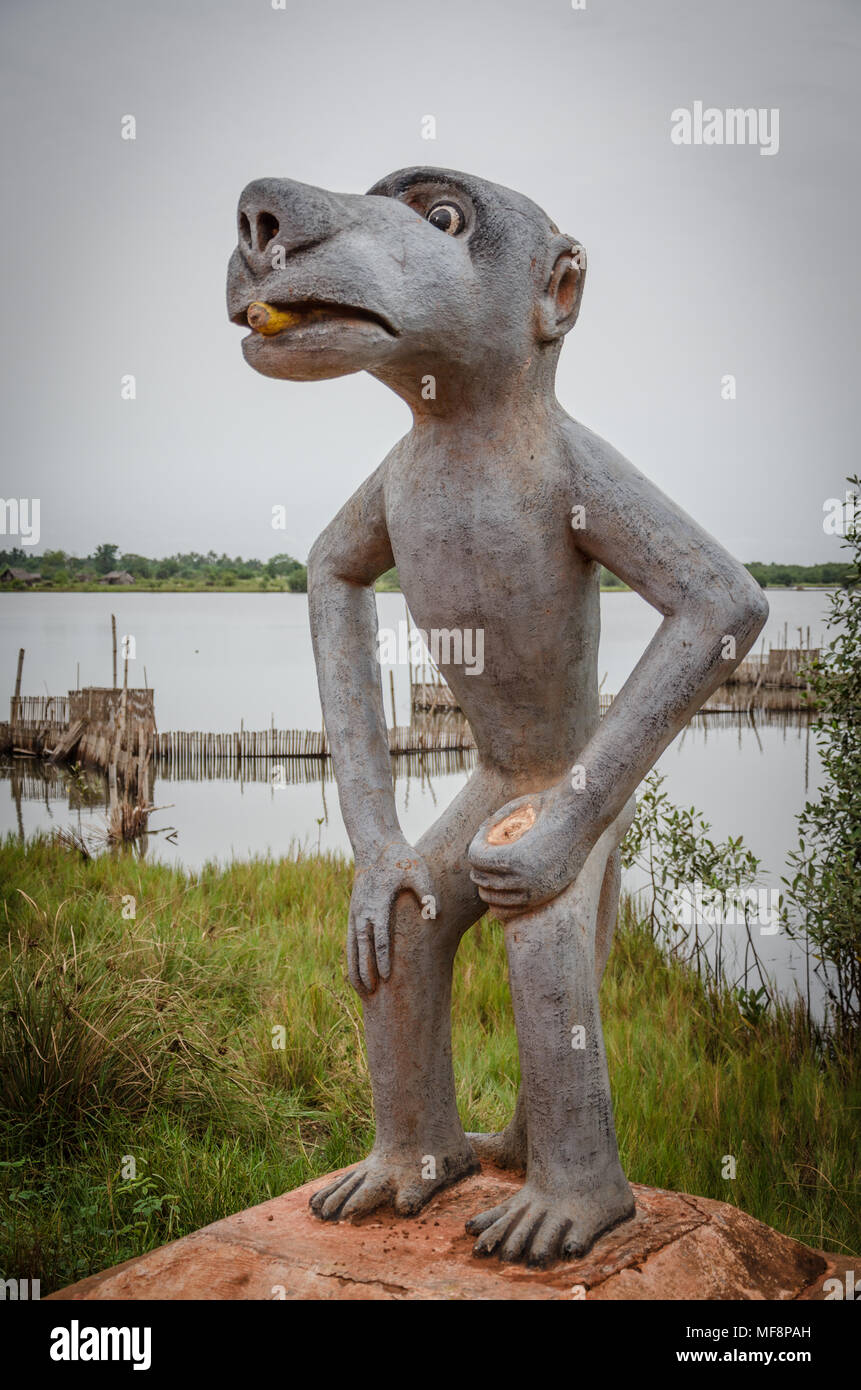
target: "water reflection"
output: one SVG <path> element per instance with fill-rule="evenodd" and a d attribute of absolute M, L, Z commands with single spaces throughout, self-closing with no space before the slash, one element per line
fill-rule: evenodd
<path fill-rule="evenodd" d="M 808 713 L 771 707 L 747 712 L 712 712 L 695 716 L 658 762 L 672 800 L 699 808 L 714 825 L 718 836 L 742 833 L 772 872 L 781 872 L 787 851 L 795 844 L 791 821 L 818 782 L 819 765 Z M 227 759 L 204 756 L 181 763 L 155 758 L 150 800 L 157 806 L 170 806 L 177 840 L 172 857 L 192 869 L 204 861 L 271 852 L 283 853 L 289 843 L 305 843 L 310 833 L 329 849 L 350 851 L 334 793 L 332 760 L 318 757 Z M 0 801 L 0 832 L 16 831 L 21 837 L 62 824 L 70 812 L 82 833 L 104 815 L 108 806 L 107 780 L 98 770 L 54 766 L 18 756 L 0 760 L 0 781 L 8 783 L 10 795 Z M 476 750 L 461 747 L 392 756 L 396 800 L 411 839 L 421 835 L 462 786 L 476 765 Z M 750 836 L 750 807 L 757 808 Z M 761 815 L 764 794 L 768 810 Z"/>

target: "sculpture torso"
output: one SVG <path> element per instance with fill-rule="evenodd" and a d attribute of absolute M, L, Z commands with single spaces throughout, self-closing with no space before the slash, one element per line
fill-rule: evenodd
<path fill-rule="evenodd" d="M 443 665 L 443 673 L 469 720 L 482 758 L 511 773 L 554 780 L 570 765 L 591 734 L 597 721 L 598 566 L 579 549 L 571 518 L 576 499 L 573 424 L 558 407 L 551 426 L 536 437 L 532 420 L 521 436 L 488 437 L 475 428 L 417 428 L 396 446 L 383 465 L 383 488 L 387 526 L 400 581 L 414 621 L 427 633 L 434 629 L 484 630 L 484 670 L 473 674 L 463 665 Z"/>

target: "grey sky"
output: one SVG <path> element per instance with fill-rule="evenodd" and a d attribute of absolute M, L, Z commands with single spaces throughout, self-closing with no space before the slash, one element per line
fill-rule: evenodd
<path fill-rule="evenodd" d="M 856 466 L 859 335 L 857 100 L 861 6 L 848 0 L 588 0 L 585 12 L 565 0 L 289 0 L 283 12 L 266 0 L 39 0 L 4 0 L 2 12 L 4 419 L 3 495 L 41 498 L 41 546 L 86 552 L 103 539 L 146 554 L 208 548 L 264 557 L 286 548 L 304 559 L 313 537 L 410 424 L 406 407 L 367 375 L 307 385 L 268 381 L 246 368 L 223 304 L 238 192 L 253 177 L 275 174 L 346 191 L 363 191 L 390 169 L 421 162 L 464 169 L 523 191 L 587 246 L 590 268 L 580 320 L 563 351 L 557 391 L 565 407 L 612 442 L 743 559 L 817 561 L 839 557 L 838 541 L 822 533 L 822 505 Z M 780 108 L 780 152 L 767 158 L 754 147 L 678 147 L 670 141 L 670 113 L 700 100 L 707 106 Z M 120 400 L 122 374 L 136 375 L 137 400 Z M 287 532 L 271 530 L 271 508 L 287 505 Z M 121 116 L 136 116 L 137 141 L 120 139 Z M 724 373 L 737 377 L 737 400 L 720 399 Z M 437 140 L 421 139 L 421 117 L 436 116 Z"/>

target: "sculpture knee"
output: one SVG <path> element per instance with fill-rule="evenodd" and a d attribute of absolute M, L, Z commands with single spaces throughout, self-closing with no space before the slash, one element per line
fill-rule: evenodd
<path fill-rule="evenodd" d="M 440 902 L 420 904 L 412 893 L 402 893 L 393 905 L 390 923 L 393 957 L 392 979 L 397 976 L 415 983 L 420 981 L 424 970 L 436 975 L 451 971 L 459 942 L 474 918 L 441 896 Z"/>

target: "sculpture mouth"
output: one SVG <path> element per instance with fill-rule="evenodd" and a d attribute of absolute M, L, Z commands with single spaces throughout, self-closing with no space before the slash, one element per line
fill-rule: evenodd
<path fill-rule="evenodd" d="M 312 299 L 298 301 L 253 301 L 244 308 L 231 316 L 231 321 L 242 327 L 250 327 L 253 335 L 281 339 L 310 330 L 368 325 L 381 329 L 391 338 L 398 337 L 392 324 L 380 314 L 363 307 Z"/>

